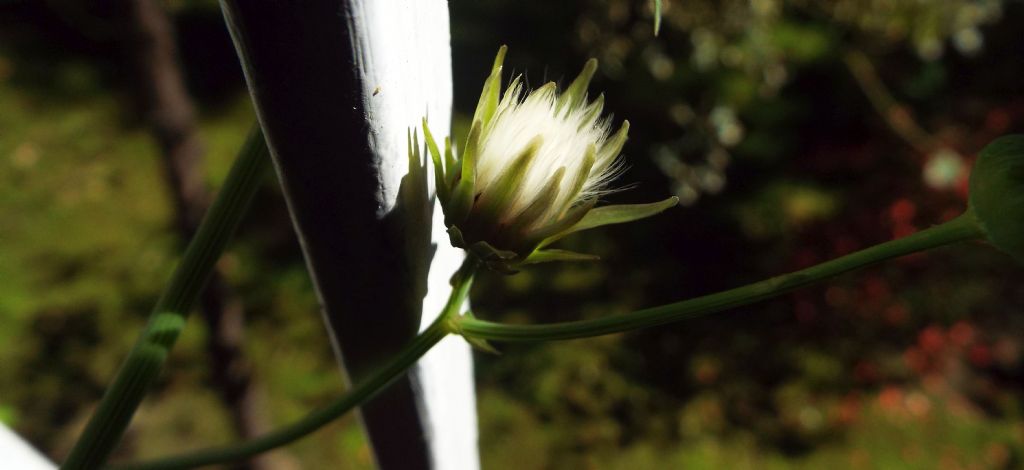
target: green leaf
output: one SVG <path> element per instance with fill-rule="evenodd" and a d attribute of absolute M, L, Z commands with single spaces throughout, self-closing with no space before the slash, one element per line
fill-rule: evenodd
<path fill-rule="evenodd" d="M 521 264 L 533 264 L 557 261 L 595 261 L 601 258 L 596 255 L 581 253 L 558 249 L 549 249 L 547 250 L 536 250 Z"/>
<path fill-rule="evenodd" d="M 492 71 L 485 81 L 479 102 L 473 116 L 474 121 L 480 120 L 485 125 L 490 122 L 498 103 L 500 87 L 502 64 L 507 51 L 507 46 L 502 45 L 499 49 L 492 67 Z"/>
<path fill-rule="evenodd" d="M 567 108 L 571 109 L 575 108 L 585 101 L 587 91 L 590 82 L 597 68 L 598 64 L 597 59 L 591 58 L 586 62 L 582 71 L 566 90 L 557 98 L 556 105 L 556 110 L 560 111 Z"/>
<path fill-rule="evenodd" d="M 551 236 L 540 245 L 545 246 L 569 234 L 602 226 L 630 222 L 652 216 L 678 204 L 678 198 L 674 196 L 665 200 L 653 203 L 603 206 L 590 211 L 577 223 L 568 229 Z"/>

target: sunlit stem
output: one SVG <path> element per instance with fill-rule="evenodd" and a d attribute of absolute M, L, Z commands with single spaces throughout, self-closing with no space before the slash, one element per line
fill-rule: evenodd
<path fill-rule="evenodd" d="M 798 271 L 728 290 L 679 302 L 632 312 L 588 320 L 546 324 L 520 325 L 504 324 L 463 317 L 458 320 L 458 331 L 468 338 L 499 341 L 547 341 L 590 337 L 622 332 L 661 325 L 729 309 L 765 300 L 839 275 L 869 265 L 893 258 L 958 242 L 981 238 L 983 234 L 973 212 L 969 211 L 953 220 L 915 233 L 909 236 L 881 244 Z"/>
<path fill-rule="evenodd" d="M 476 259 L 469 257 L 452 279 L 453 289 L 443 310 L 435 321 L 392 359 L 374 372 L 365 381 L 360 383 L 334 402 L 309 414 L 301 420 L 258 438 L 231 445 L 148 462 L 112 466 L 117 470 L 165 470 L 186 469 L 208 465 L 236 462 L 288 444 L 317 430 L 364 403 L 383 390 L 411 367 L 428 351 L 452 331 L 452 321 L 457 318 L 469 292 L 477 265 Z"/>
<path fill-rule="evenodd" d="M 155 379 L 186 322 L 186 318 L 229 240 L 238 226 L 260 184 L 270 168 L 270 160 L 263 136 L 257 127 L 249 136 L 220 191 L 189 244 L 169 283 L 154 307 L 148 322 L 68 457 L 61 468 L 65 470 L 92 470 L 100 467 L 120 440 L 135 411 L 149 387 Z"/>

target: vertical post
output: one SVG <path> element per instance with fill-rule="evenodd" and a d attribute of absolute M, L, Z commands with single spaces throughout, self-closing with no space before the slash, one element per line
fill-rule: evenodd
<path fill-rule="evenodd" d="M 23 470 L 55 470 L 56 466 L 24 440 L 0 422 L 0 461 L 11 468 L 17 468 Z"/>
<path fill-rule="evenodd" d="M 438 313 L 448 290 L 447 279 L 460 262 L 461 253 L 450 248 L 442 230 L 427 228 L 431 206 L 394 211 L 399 188 L 407 169 L 406 134 L 426 114 L 439 135 L 449 125 L 451 108 L 451 68 L 447 4 L 445 0 L 313 0 L 299 3 L 221 0 L 274 161 L 335 348 L 348 375 L 356 382 L 410 340 L 426 319 Z M 469 349 L 455 337 L 426 356 L 419 367 L 362 408 L 361 414 L 381 469 L 477 469 L 475 414 Z"/>

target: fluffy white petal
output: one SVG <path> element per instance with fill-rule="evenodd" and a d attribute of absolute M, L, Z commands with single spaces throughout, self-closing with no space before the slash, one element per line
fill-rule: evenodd
<path fill-rule="evenodd" d="M 483 131 L 477 162 L 477 189 L 483 193 L 536 136 L 541 136 L 542 143 L 522 182 L 518 195 L 503 213 L 505 222 L 519 214 L 536 198 L 559 168 L 566 168 L 566 175 L 578 174 L 583 167 L 588 147 L 592 145 L 600 150 L 609 136 L 609 122 L 595 113 L 587 113 L 591 110 L 586 104 L 558 111 L 555 106 L 557 95 L 554 84 L 550 83 L 534 91 L 521 100 L 522 90 L 517 77 L 503 96 L 494 116 Z M 578 200 L 590 198 L 602 193 L 619 168 L 615 161 L 615 154 L 594 165 L 581 191 L 575 192 L 570 188 L 571 178 L 563 178 L 555 201 L 540 220 L 557 217 Z"/>

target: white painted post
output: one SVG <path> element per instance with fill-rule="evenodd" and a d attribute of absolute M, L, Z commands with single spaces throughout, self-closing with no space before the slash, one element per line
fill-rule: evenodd
<path fill-rule="evenodd" d="M 427 114 L 435 134 L 446 134 L 451 116 L 451 58 L 447 2 L 443 0 L 310 0 L 299 2 L 257 2 L 221 0 L 272 155 L 342 366 L 355 382 L 404 345 L 440 311 L 450 289 L 447 281 L 461 261 L 462 252 L 450 247 L 437 206 L 433 211 L 434 227 L 415 227 L 393 210 L 401 180 L 407 170 L 406 134 Z M 407 378 L 403 378 L 360 410 L 380 466 L 385 469 L 477 469 L 475 404 L 470 350 L 460 338 L 448 338 L 431 351 Z M 436 248 L 427 274 L 408 261 L 430 261 L 431 239 Z"/>
<path fill-rule="evenodd" d="M 56 466 L 29 444 L 11 430 L 2 424 L 0 424 L 0 464 L 5 468 L 24 470 L 56 470 Z"/>

